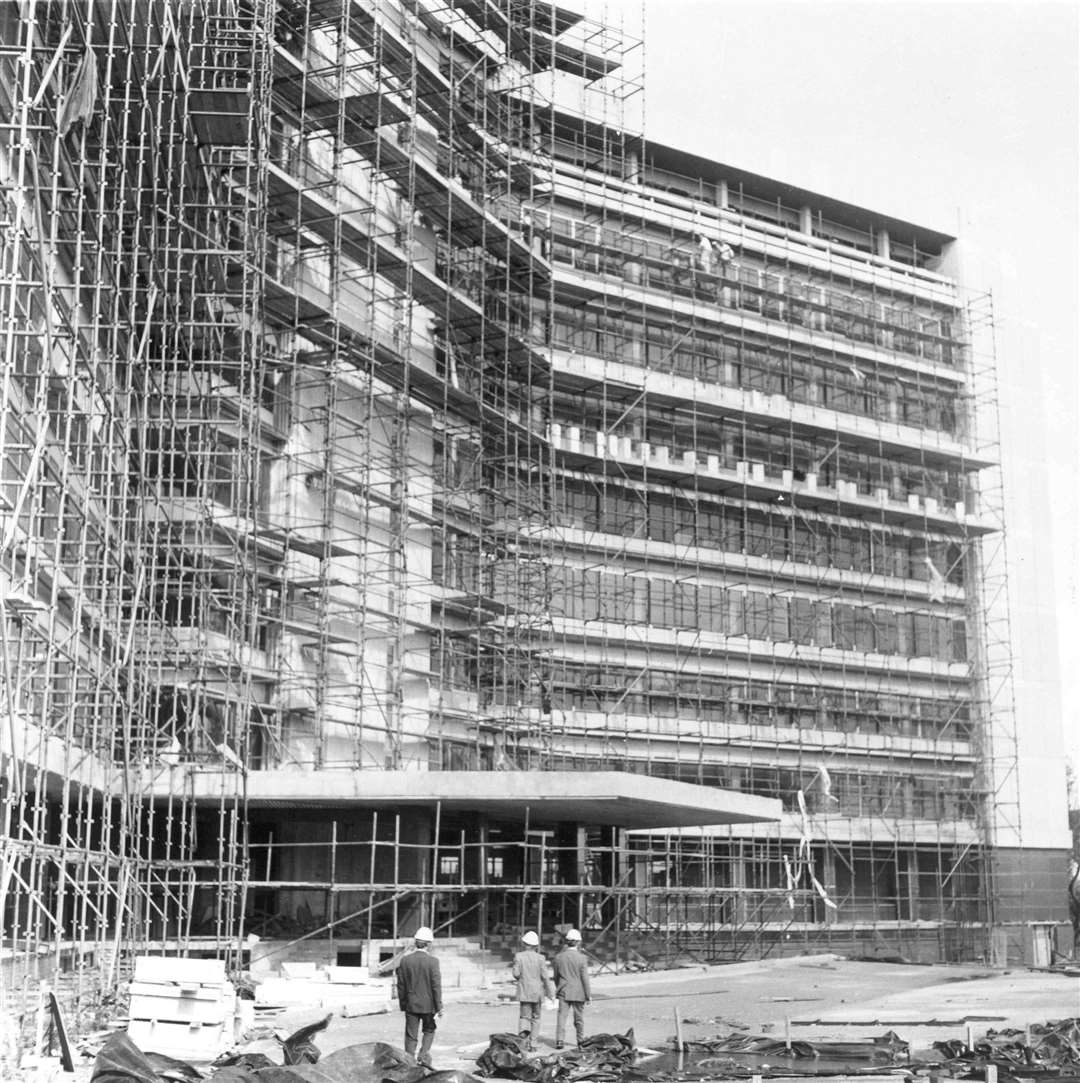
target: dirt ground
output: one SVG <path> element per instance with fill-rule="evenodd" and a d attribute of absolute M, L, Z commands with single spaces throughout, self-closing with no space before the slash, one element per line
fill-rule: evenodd
<path fill-rule="evenodd" d="M 796 1039 L 869 1037 L 891 1029 L 911 1043 L 913 1055 L 942 1038 L 963 1038 L 969 1025 L 978 1038 L 989 1028 L 1019 1027 L 1080 1014 L 1080 978 L 1026 969 L 1000 971 L 971 966 L 929 966 L 847 961 L 834 956 L 817 956 L 644 974 L 600 975 L 593 978 L 593 1000 L 586 1010 L 587 1033 L 623 1032 L 632 1027 L 639 1047 L 670 1048 L 675 1032 L 675 1012 L 680 1015 L 684 1040 L 730 1033 L 734 1029 Z M 433 1050 L 435 1067 L 470 1070 L 491 1033 L 516 1029 L 517 1014 L 510 984 L 493 983 L 488 989 L 450 989 Z M 401 1046 L 404 1018 L 398 1011 L 350 1018 L 335 1016 L 316 1042 L 325 1053 L 352 1043 L 380 1040 Z M 288 1031 L 323 1014 L 316 1010 L 292 1010 L 265 1022 Z M 538 1052 L 543 1054 L 553 1049 L 555 1012 L 545 1012 Z"/>

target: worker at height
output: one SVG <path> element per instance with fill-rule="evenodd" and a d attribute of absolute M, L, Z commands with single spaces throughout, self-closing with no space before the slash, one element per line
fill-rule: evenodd
<path fill-rule="evenodd" d="M 534 1051 L 540 1025 L 542 1001 L 545 997 L 550 998 L 554 996 L 554 988 L 548 975 L 546 961 L 539 951 L 539 940 L 535 931 L 527 931 L 521 938 L 523 949 L 515 954 L 512 973 L 517 985 L 517 998 L 519 1002 L 519 1035 L 527 1040 L 527 1050 Z"/>
<path fill-rule="evenodd" d="M 556 956 L 553 963 L 558 1004 L 556 1027 L 556 1048 L 563 1048 L 563 1038 L 567 1017 L 572 1010 L 577 1041 L 579 1047 L 585 1036 L 584 1020 L 585 1006 L 591 998 L 587 960 L 580 948 L 581 934 L 577 929 L 570 929 L 564 934 L 565 946 Z"/>
<path fill-rule="evenodd" d="M 406 1053 L 413 1056 L 416 1052 L 418 1039 L 422 1030 L 418 1063 L 427 1067 L 432 1067 L 430 1052 L 437 1027 L 436 1021 L 443 1013 L 440 963 L 429 952 L 433 937 L 432 929 L 422 926 L 413 935 L 415 950 L 401 959 L 396 971 L 399 1006 L 405 1014 L 405 1028 L 404 1047 Z"/>

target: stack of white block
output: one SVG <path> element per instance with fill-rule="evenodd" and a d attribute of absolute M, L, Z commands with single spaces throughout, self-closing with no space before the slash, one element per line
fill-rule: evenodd
<path fill-rule="evenodd" d="M 156 1052 L 189 1061 L 212 1060 L 234 1044 L 237 1008 L 235 989 L 226 977 L 223 961 L 151 956 L 136 957 L 130 1000 L 128 1036 L 144 1052 Z"/>

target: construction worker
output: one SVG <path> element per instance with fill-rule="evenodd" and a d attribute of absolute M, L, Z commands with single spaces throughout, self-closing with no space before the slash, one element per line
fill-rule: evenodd
<path fill-rule="evenodd" d="M 406 1016 L 404 1046 L 406 1054 L 415 1055 L 419 1033 L 422 1027 L 422 1039 L 417 1063 L 432 1068 L 430 1053 L 436 1029 L 436 1021 L 443 1013 L 440 964 L 428 951 L 433 939 L 432 929 L 422 926 L 413 935 L 415 950 L 401 959 L 396 972 L 399 1006 Z"/>
<path fill-rule="evenodd" d="M 523 949 L 515 955 L 513 963 L 513 976 L 517 984 L 517 998 L 519 1002 L 519 1035 L 527 1040 L 527 1050 L 533 1051 L 540 1024 L 542 999 L 554 997 L 554 987 L 546 971 L 546 961 L 539 951 L 539 940 L 536 932 L 528 931 L 521 938 Z"/>
<path fill-rule="evenodd" d="M 582 934 L 573 928 L 564 933 L 565 946 L 556 956 L 553 963 L 558 1004 L 556 1027 L 556 1049 L 564 1047 L 563 1037 L 567 1016 L 572 1009 L 577 1042 L 580 1047 L 585 1035 L 584 1022 L 585 1006 L 591 999 L 587 959 L 579 949 Z"/>

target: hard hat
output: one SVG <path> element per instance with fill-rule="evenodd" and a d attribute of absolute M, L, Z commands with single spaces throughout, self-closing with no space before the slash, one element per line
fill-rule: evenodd
<path fill-rule="evenodd" d="M 568 942 L 579 942 L 581 939 L 581 933 L 576 929 L 572 928 L 565 933 L 565 940 Z"/>
<path fill-rule="evenodd" d="M 431 929 L 427 926 L 418 928 L 413 935 L 413 939 L 418 942 L 431 943 L 433 940 L 433 934 Z"/>
<path fill-rule="evenodd" d="M 526 931 L 522 937 L 522 943 L 531 947 L 535 947 L 539 945 L 539 939 L 537 935 L 534 931 Z"/>

